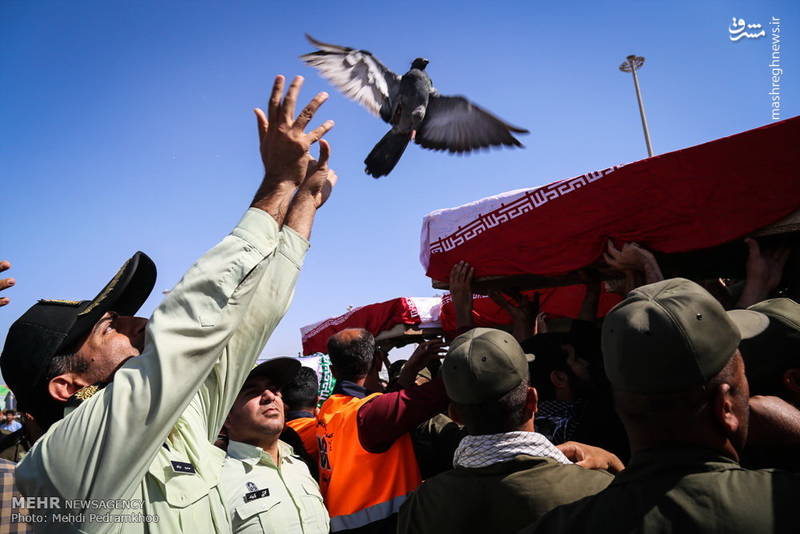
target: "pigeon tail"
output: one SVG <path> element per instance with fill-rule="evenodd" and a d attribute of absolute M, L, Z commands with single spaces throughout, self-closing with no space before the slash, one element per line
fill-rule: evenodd
<path fill-rule="evenodd" d="M 375 178 L 387 175 L 391 172 L 398 162 L 410 141 L 410 137 L 408 133 L 396 133 L 390 130 L 375 146 L 364 161 L 366 166 L 365 172 Z"/>

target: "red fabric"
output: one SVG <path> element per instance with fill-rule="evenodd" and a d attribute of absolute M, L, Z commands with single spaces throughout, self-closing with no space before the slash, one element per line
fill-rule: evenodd
<path fill-rule="evenodd" d="M 636 242 L 649 249 L 667 253 L 688 251 L 718 245 L 741 237 L 754 230 L 779 220 L 800 207 L 800 116 L 718 140 L 639 161 L 616 170 L 595 181 L 580 178 L 556 183 L 530 192 L 530 202 L 518 211 L 530 211 L 490 228 L 478 221 L 466 221 L 459 231 L 429 244 L 432 250 L 426 274 L 436 280 L 447 280 L 452 265 L 465 259 L 474 267 L 476 276 L 531 274 L 561 274 L 582 268 L 599 259 L 609 237 L 624 242 Z M 483 216 L 491 220 L 496 214 L 492 212 Z"/>
<path fill-rule="evenodd" d="M 579 315 L 585 295 L 586 285 L 567 286 L 527 291 L 522 293 L 531 300 L 537 292 L 540 296 L 540 311 L 550 315 L 575 319 Z M 487 296 L 474 295 L 472 318 L 475 327 L 490 327 L 511 326 L 512 320 L 508 313 Z M 442 328 L 450 338 L 457 332 L 455 310 L 449 293 L 443 297 L 440 318 Z M 597 317 L 605 316 L 609 310 L 622 299 L 616 294 L 607 293 L 603 290 L 598 304 Z"/>
<path fill-rule="evenodd" d="M 364 306 L 352 310 L 338 317 L 328 319 L 317 324 L 302 329 L 303 355 L 310 355 L 318 352 L 327 353 L 327 342 L 331 336 L 347 328 L 364 328 L 374 335 L 391 328 L 398 324 L 414 325 L 419 324 L 420 320 L 415 306 L 405 298 L 397 298 L 383 302 Z"/>

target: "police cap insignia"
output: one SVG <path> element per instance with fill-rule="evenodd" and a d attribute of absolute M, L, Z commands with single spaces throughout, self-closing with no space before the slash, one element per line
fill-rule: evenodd
<path fill-rule="evenodd" d="M 68 300 L 56 299 L 39 299 L 37 303 L 44 304 L 51 304 L 69 306 L 78 307 L 81 303 L 81 301 Z"/>

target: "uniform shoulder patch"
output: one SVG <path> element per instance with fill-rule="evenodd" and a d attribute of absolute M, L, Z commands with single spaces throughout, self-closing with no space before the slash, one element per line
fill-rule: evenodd
<path fill-rule="evenodd" d="M 94 385 L 86 386 L 75 393 L 75 397 L 81 401 L 88 400 L 90 398 L 100 390 L 100 386 Z"/>
<path fill-rule="evenodd" d="M 69 407 L 76 407 L 93 396 L 107 385 L 107 383 L 99 383 L 86 386 L 79 390 L 70 397 L 66 404 Z"/>

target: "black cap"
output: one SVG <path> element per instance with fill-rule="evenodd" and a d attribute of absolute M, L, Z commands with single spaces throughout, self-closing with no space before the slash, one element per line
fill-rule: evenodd
<path fill-rule="evenodd" d="M 94 325 L 106 312 L 111 311 L 127 316 L 135 314 L 148 297 L 154 286 L 156 278 L 156 266 L 144 252 L 138 252 L 125 262 L 116 274 L 94 299 L 81 301 L 53 300 L 40 300 L 30 308 L 10 326 L 0 360 L 0 369 L 21 410 L 33 412 L 47 399 L 40 383 L 54 357 L 76 349 L 76 344 L 86 336 Z"/>
<path fill-rule="evenodd" d="M 280 357 L 268 360 L 254 367 L 248 375 L 248 379 L 262 376 L 266 377 L 279 389 L 281 389 L 290 383 L 295 377 L 301 366 L 298 359 L 286 357 Z"/>

